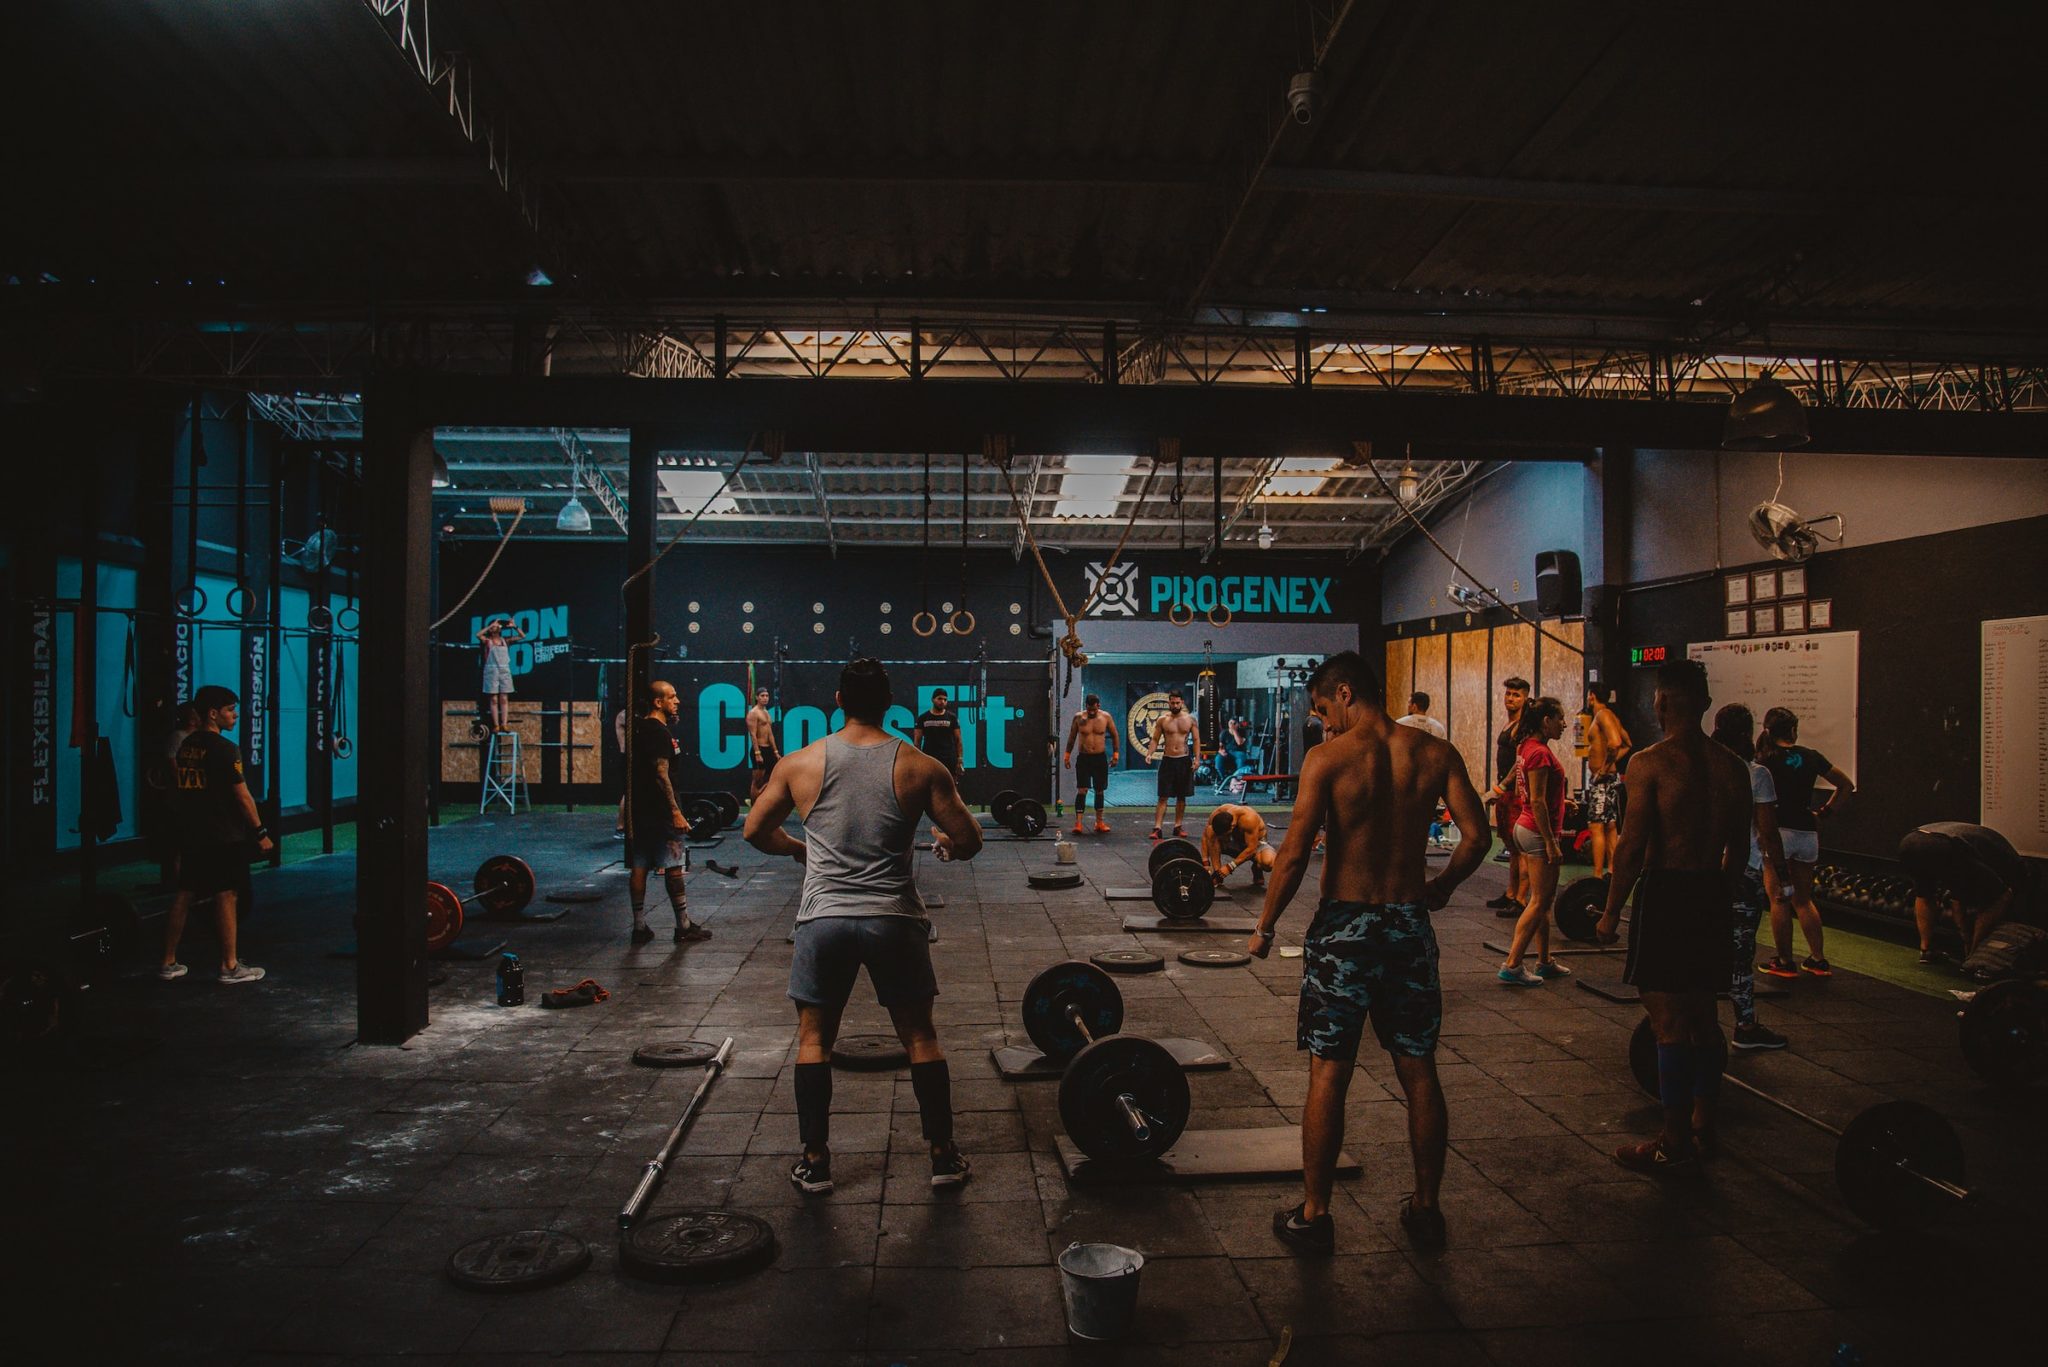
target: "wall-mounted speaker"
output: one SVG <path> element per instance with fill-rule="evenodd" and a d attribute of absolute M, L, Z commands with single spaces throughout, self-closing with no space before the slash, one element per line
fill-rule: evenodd
<path fill-rule="evenodd" d="M 1535 575 L 1537 607 L 1540 615 L 1579 618 L 1582 614 L 1583 588 L 1579 558 L 1576 553 L 1566 550 L 1539 552 L 1535 558 Z"/>

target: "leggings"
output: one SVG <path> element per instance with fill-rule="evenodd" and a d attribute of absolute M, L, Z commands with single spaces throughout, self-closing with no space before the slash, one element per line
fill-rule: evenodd
<path fill-rule="evenodd" d="M 1738 1026 L 1754 1025 L 1756 1021 L 1753 993 L 1757 934 L 1767 902 L 1761 869 L 1742 872 L 1733 906 L 1733 960 L 1730 987 L 1730 998 Z"/>

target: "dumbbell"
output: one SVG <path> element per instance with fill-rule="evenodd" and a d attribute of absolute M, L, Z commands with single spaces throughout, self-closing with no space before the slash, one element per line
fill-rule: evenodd
<path fill-rule="evenodd" d="M 1118 1033 L 1124 1019 L 1121 992 L 1106 972 L 1085 961 L 1067 961 L 1042 970 L 1027 987 L 1023 1005 L 1025 1031 L 1047 1059 L 1065 1063 L 1059 1090 L 1060 1114 L 1069 1138 L 1089 1158 L 1109 1162 L 1155 1158 L 1169 1151 L 1184 1132 L 1191 1110 L 1190 1091 L 1181 1065 L 1163 1045 L 1143 1037 Z"/>
<path fill-rule="evenodd" d="M 996 822 L 1010 830 L 1016 837 L 1026 839 L 1034 837 L 1046 829 L 1047 817 L 1044 805 L 1033 799 L 1023 797 L 1012 790 L 1002 790 L 995 794 L 989 803 L 989 812 Z"/>
<path fill-rule="evenodd" d="M 1212 907 L 1216 893 L 1215 881 L 1203 861 L 1200 847 L 1188 840 L 1176 838 L 1160 841 L 1147 856 L 1153 903 L 1163 917 L 1174 920 L 1198 920 Z"/>
<path fill-rule="evenodd" d="M 442 951 L 459 936 L 464 920 L 464 907 L 472 902 L 481 904 L 487 916 L 515 916 L 531 902 L 537 885 L 531 867 L 515 855 L 497 855 L 483 861 L 473 879 L 473 893 L 465 898 L 445 884 L 432 881 L 427 884 L 428 952 Z"/>

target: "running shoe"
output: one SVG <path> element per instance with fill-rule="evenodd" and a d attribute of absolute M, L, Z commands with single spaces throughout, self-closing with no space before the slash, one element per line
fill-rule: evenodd
<path fill-rule="evenodd" d="M 1753 1051 L 1785 1049 L 1788 1045 L 1787 1037 L 1757 1023 L 1737 1024 L 1732 1035 L 1731 1044 L 1735 1049 Z"/>
<path fill-rule="evenodd" d="M 704 941 L 712 938 L 712 932 L 700 923 L 692 922 L 685 924 L 678 924 L 673 931 L 673 942 L 678 943 L 691 943 Z"/>
<path fill-rule="evenodd" d="M 1509 902 L 1504 906 L 1496 908 L 1494 913 L 1497 919 L 1514 919 L 1519 917 L 1524 909 L 1520 903 Z"/>
<path fill-rule="evenodd" d="M 161 965 L 157 971 L 159 979 L 165 981 L 173 981 L 184 976 L 188 973 L 188 967 L 181 963 L 173 962 L 173 963 Z"/>
<path fill-rule="evenodd" d="M 1795 979 L 1798 975 L 1798 966 L 1782 958 L 1774 957 L 1768 960 L 1760 961 L 1756 966 L 1759 973 L 1782 979 Z"/>
<path fill-rule="evenodd" d="M 1825 959 L 1808 956 L 1799 966 L 1800 971 L 1815 977 L 1825 978 L 1832 976 L 1832 968 Z"/>
<path fill-rule="evenodd" d="M 1922 965 L 1939 965 L 1947 962 L 1948 958 L 1942 951 L 1930 948 L 1919 951 L 1918 962 Z"/>
<path fill-rule="evenodd" d="M 1552 959 L 1551 961 L 1539 962 L 1535 970 L 1538 976 L 1546 980 L 1572 976 L 1572 969 Z"/>
<path fill-rule="evenodd" d="M 223 984 L 240 984 L 257 982 L 265 977 L 265 969 L 241 963 L 232 968 L 221 971 L 217 981 Z"/>
<path fill-rule="evenodd" d="M 1661 1176 L 1686 1174 L 1695 1170 L 1698 1162 L 1697 1155 L 1692 1153 L 1675 1155 L 1665 1148 L 1659 1138 L 1623 1146 L 1614 1151 L 1613 1157 L 1618 1164 L 1632 1171 Z"/>
<path fill-rule="evenodd" d="M 932 1158 L 930 1184 L 933 1189 L 963 1185 L 971 1177 L 971 1166 L 967 1158 L 954 1146 L 949 1146 L 945 1152 Z"/>
<path fill-rule="evenodd" d="M 1544 978 L 1524 965 L 1513 968 L 1504 967 L 1498 970 L 1497 977 L 1500 982 L 1515 986 L 1535 986 L 1542 985 Z"/>
<path fill-rule="evenodd" d="M 1282 1242 L 1305 1252 L 1326 1255 L 1334 1252 L 1334 1222 L 1328 1211 L 1312 1220 L 1303 1219 L 1303 1206 L 1299 1204 L 1294 1207 L 1276 1212 L 1273 1218 L 1273 1232 Z"/>
<path fill-rule="evenodd" d="M 642 923 L 634 926 L 631 931 L 630 938 L 632 944 L 637 946 L 649 943 L 654 939 L 654 933 L 650 925 Z"/>
<path fill-rule="evenodd" d="M 823 1159 L 813 1160 L 808 1157 L 800 1157 L 790 1170 L 789 1177 L 794 1188 L 808 1195 L 819 1195 L 831 1192 L 834 1186 L 830 1170 L 829 1155 Z"/>
<path fill-rule="evenodd" d="M 1084 824 L 1078 816 L 1072 828 L 1072 834 L 1084 834 Z"/>
<path fill-rule="evenodd" d="M 1101 834 L 1105 835 L 1110 833 L 1111 827 L 1103 821 L 1099 819 L 1095 822 L 1093 829 L 1095 834 Z"/>
<path fill-rule="evenodd" d="M 1401 1226 L 1408 1234 L 1413 1246 L 1419 1249 L 1440 1249 L 1446 1243 L 1446 1227 L 1441 1211 L 1437 1207 L 1423 1208 L 1413 1205 L 1413 1194 L 1402 1198 L 1398 1219 Z"/>
<path fill-rule="evenodd" d="M 1186 831 L 1182 825 L 1176 824 L 1173 829 L 1173 834 L 1176 839 L 1186 839 Z"/>
<path fill-rule="evenodd" d="M 1160 827 L 1155 826 L 1151 830 L 1149 839 L 1157 841 L 1162 839 L 1162 831 Z"/>
<path fill-rule="evenodd" d="M 1488 900 L 1484 904 L 1486 908 L 1498 911 L 1514 910 L 1519 911 L 1521 905 L 1510 897 L 1502 896 Z"/>

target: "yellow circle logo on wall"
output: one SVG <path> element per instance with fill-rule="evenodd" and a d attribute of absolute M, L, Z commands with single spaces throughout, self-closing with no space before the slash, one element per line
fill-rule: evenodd
<path fill-rule="evenodd" d="M 1150 740 L 1154 723 L 1169 713 L 1168 694 L 1162 690 L 1143 695 L 1131 705 L 1128 715 L 1128 727 L 1129 743 L 1135 753 L 1141 754 Z"/>

